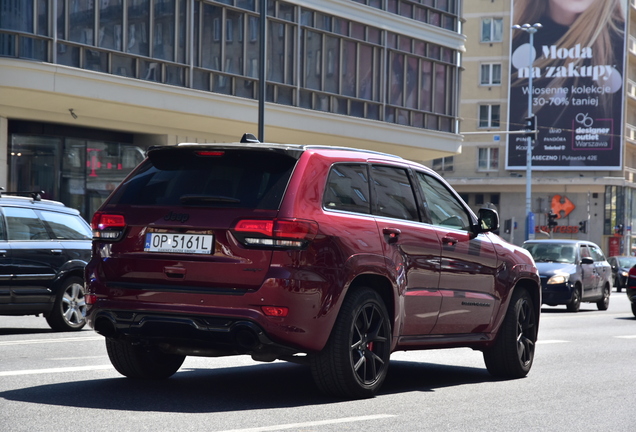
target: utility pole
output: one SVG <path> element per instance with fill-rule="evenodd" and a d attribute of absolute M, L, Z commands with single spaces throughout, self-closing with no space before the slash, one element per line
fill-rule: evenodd
<path fill-rule="evenodd" d="M 515 24 L 511 27 L 515 30 L 521 30 L 529 34 L 529 47 L 528 51 L 529 55 L 528 70 L 528 100 L 527 129 L 537 129 L 536 120 L 532 113 L 532 103 L 533 63 L 536 56 L 533 43 L 534 39 L 534 35 L 542 26 L 539 22 L 531 25 L 526 23 L 522 25 Z M 532 171 L 532 150 L 533 134 L 529 133 L 527 139 L 526 166 L 526 234 L 525 239 L 535 239 L 535 225 L 534 214 L 531 207 Z"/>

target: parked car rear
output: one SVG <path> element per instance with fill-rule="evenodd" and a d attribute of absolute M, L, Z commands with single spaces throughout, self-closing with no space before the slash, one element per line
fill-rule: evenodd
<path fill-rule="evenodd" d="M 176 373 L 187 355 L 218 356 L 246 354 L 263 361 L 281 359 L 309 364 L 317 386 L 327 394 L 350 398 L 374 396 L 386 377 L 391 351 L 466 346 L 483 351 L 486 366 L 493 375 L 511 378 L 526 376 L 532 366 L 538 329 L 541 297 L 538 273 L 529 252 L 509 244 L 491 232 L 499 227 L 497 212 L 484 208 L 476 216 L 441 177 L 425 167 L 397 157 L 373 152 L 329 147 L 251 143 L 205 145 L 186 144 L 149 149 L 148 156 L 111 195 L 93 217 L 93 257 L 86 270 L 89 324 L 105 337 L 110 360 L 118 371 L 127 377 L 164 378 Z"/>

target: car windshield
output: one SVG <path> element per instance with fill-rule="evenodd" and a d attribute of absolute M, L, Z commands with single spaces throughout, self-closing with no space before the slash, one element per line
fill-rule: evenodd
<path fill-rule="evenodd" d="M 636 265 L 636 257 L 622 257 L 618 259 L 619 266 L 623 268 L 628 268 L 633 266 Z"/>
<path fill-rule="evenodd" d="M 576 256 L 575 253 L 575 249 L 573 245 L 551 244 L 526 244 L 524 246 L 531 254 L 536 262 L 547 262 L 570 263 L 575 263 Z"/>

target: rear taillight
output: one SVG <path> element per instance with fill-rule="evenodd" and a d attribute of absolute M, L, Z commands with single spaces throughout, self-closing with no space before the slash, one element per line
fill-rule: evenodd
<path fill-rule="evenodd" d="M 301 249 L 306 247 L 308 243 L 314 239 L 318 231 L 318 224 L 314 221 L 298 219 L 273 219 L 265 220 L 252 219 L 248 220 L 241 220 L 236 223 L 233 229 L 235 236 L 246 246 Z"/>
<path fill-rule="evenodd" d="M 284 317 L 288 316 L 289 308 L 285 307 L 269 306 L 261 306 L 261 309 L 266 316 L 277 317 Z"/>
<path fill-rule="evenodd" d="M 123 215 L 104 213 L 106 212 L 96 212 L 92 218 L 91 225 L 94 239 L 109 240 L 118 240 L 122 235 L 126 226 L 125 219 Z"/>

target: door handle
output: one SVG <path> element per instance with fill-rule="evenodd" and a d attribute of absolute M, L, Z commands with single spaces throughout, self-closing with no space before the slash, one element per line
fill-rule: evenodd
<path fill-rule="evenodd" d="M 6 257 L 7 251 L 8 250 L 0 250 L 0 256 L 5 257 Z"/>
<path fill-rule="evenodd" d="M 396 242 L 398 238 L 402 231 L 396 228 L 390 228 L 386 227 L 388 228 L 383 228 L 383 233 L 386 237 L 388 243 L 392 243 Z"/>
<path fill-rule="evenodd" d="M 62 250 L 60 249 L 52 249 L 51 252 L 51 254 L 56 255 L 60 255 L 62 254 Z"/>
<path fill-rule="evenodd" d="M 445 245 L 446 244 L 453 246 L 458 243 L 458 239 L 452 237 L 446 236 L 445 235 L 442 239 L 442 241 Z"/>

